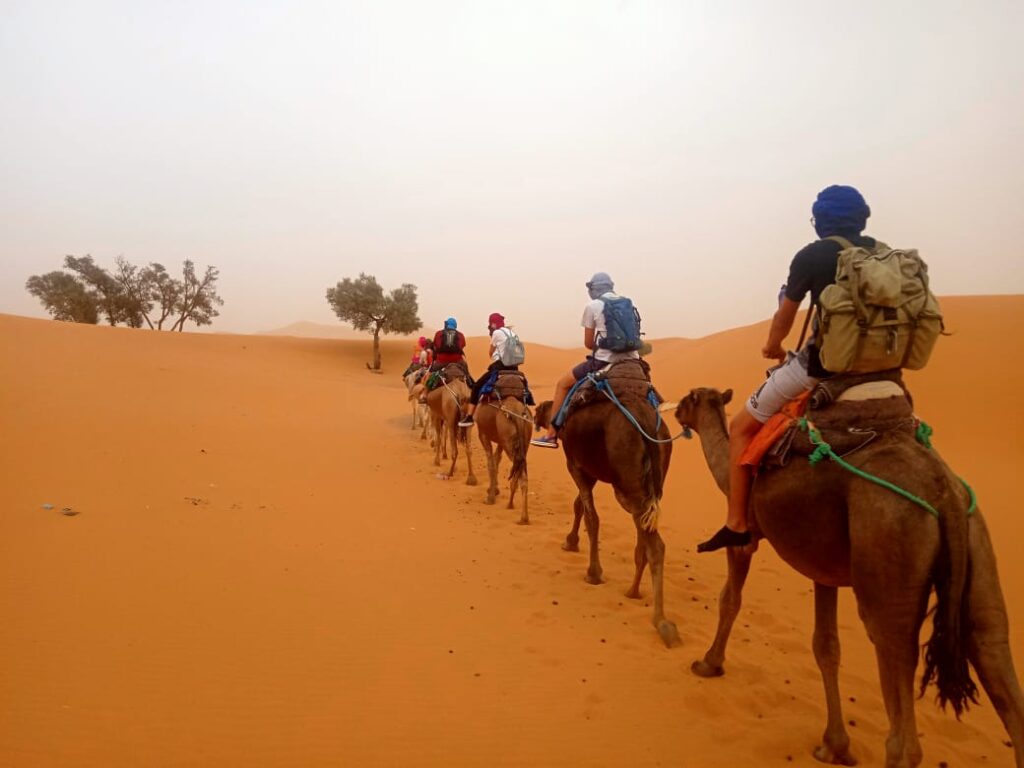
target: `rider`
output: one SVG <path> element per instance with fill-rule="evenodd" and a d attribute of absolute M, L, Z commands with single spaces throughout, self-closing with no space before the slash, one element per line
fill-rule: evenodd
<path fill-rule="evenodd" d="M 488 333 L 490 337 L 489 353 L 491 361 L 486 373 L 479 378 L 474 385 L 465 415 L 457 426 L 464 427 L 471 427 L 474 422 L 473 414 L 479 402 L 482 389 L 489 379 L 489 373 L 506 370 L 518 371 L 518 365 L 505 365 L 502 361 L 503 353 L 505 346 L 512 335 L 511 331 L 505 327 L 505 317 L 496 312 L 490 315 L 488 319 Z"/>
<path fill-rule="evenodd" d="M 421 336 L 418 340 L 412 354 L 410 363 L 402 374 L 403 379 L 412 372 L 424 366 L 422 358 L 427 341 L 426 337 Z"/>
<path fill-rule="evenodd" d="M 619 298 L 613 291 L 614 283 L 607 273 L 597 271 L 586 284 L 591 301 L 585 306 L 581 322 L 584 332 L 583 341 L 586 348 L 593 351 L 583 362 L 577 365 L 556 382 L 551 411 L 552 422 L 544 435 L 531 440 L 531 444 L 541 447 L 550 448 L 558 448 L 557 429 L 553 422 L 569 392 L 576 382 L 614 362 L 626 359 L 639 359 L 638 351 L 614 352 L 597 346 L 597 340 L 607 333 L 604 317 L 604 303 L 601 298 Z"/>
<path fill-rule="evenodd" d="M 787 353 L 781 346 L 792 328 L 801 300 L 811 292 L 811 312 L 817 304 L 822 290 L 835 281 L 838 254 L 844 246 L 828 236 L 841 236 L 856 246 L 874 248 L 875 239 L 861 235 L 871 211 L 862 195 L 853 187 L 833 185 L 821 191 L 813 205 L 811 223 L 820 239 L 806 246 L 795 255 L 790 266 L 789 275 L 771 323 L 767 341 L 762 350 L 763 357 L 780 361 L 766 380 L 749 399 L 744 409 L 729 424 L 729 457 L 730 489 L 726 524 L 710 539 L 698 545 L 698 552 L 712 551 L 729 546 L 744 546 L 752 540 L 747 527 L 747 508 L 752 477 L 748 469 L 740 463 L 745 450 L 762 425 L 785 405 L 830 375 L 821 365 L 813 333 L 807 343 L 796 353 Z"/>

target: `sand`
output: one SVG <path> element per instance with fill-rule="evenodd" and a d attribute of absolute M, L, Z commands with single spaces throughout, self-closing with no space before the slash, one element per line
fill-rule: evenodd
<path fill-rule="evenodd" d="M 369 341 L 132 331 L 0 316 L 0 720 L 0 766 L 662 766 L 817 765 L 810 754 L 824 726 L 823 694 L 811 650 L 812 588 L 764 546 L 755 560 L 723 678 L 702 681 L 688 671 L 713 636 L 725 556 L 694 554 L 694 543 L 720 525 L 725 508 L 695 442 L 677 442 L 660 525 L 667 544 L 666 609 L 681 631 L 682 646 L 666 650 L 650 625 L 650 607 L 622 596 L 632 573 L 632 524 L 604 487 L 598 493 L 606 584 L 584 584 L 586 555 L 561 552 L 574 490 L 559 451 L 529 453 L 532 526 L 514 525 L 519 512 L 483 505 L 485 485 L 467 487 L 462 463 L 452 481 L 436 480 L 431 451 L 412 429 L 401 381 L 408 341 L 385 342 L 385 376 L 368 374 Z M 1023 364 L 1024 297 L 960 297 L 943 300 L 950 330 L 927 370 L 909 376 L 919 412 L 935 429 L 935 445 L 977 491 L 997 549 L 1017 662 L 1024 665 L 1024 561 L 1016 557 L 1022 531 L 1016 485 L 1024 453 L 1024 410 L 1016 394 Z M 741 400 L 762 377 L 763 323 L 697 340 L 656 340 L 650 361 L 659 390 L 674 400 L 694 386 L 733 387 Z M 872 651 L 848 591 L 841 593 L 842 689 L 855 754 L 865 766 L 881 765 L 886 724 Z M 928 697 L 917 704 L 926 764 L 1012 766 L 1007 738 L 987 698 L 960 722 L 936 709 Z M 527 373 L 541 396 L 579 354 L 528 343 Z M 471 340 L 473 370 L 483 366 L 486 340 Z M 485 478 L 482 450 L 474 444 L 475 472 Z"/>

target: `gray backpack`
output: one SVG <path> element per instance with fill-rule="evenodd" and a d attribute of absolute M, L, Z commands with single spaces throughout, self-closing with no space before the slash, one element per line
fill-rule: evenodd
<path fill-rule="evenodd" d="M 523 344 L 517 335 L 510 328 L 504 327 L 501 329 L 505 332 L 507 339 L 500 356 L 500 362 L 506 366 L 516 366 L 522 364 L 525 359 L 525 350 Z"/>

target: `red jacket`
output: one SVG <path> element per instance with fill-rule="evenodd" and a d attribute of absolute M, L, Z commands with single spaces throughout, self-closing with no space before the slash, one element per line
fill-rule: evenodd
<path fill-rule="evenodd" d="M 460 352 L 454 353 L 441 351 L 441 347 L 443 343 L 443 330 L 439 330 L 435 335 L 433 341 L 435 353 L 435 362 L 444 365 L 449 363 L 462 361 L 464 357 L 463 351 L 466 343 L 464 335 L 460 331 L 456 331 L 457 335 L 457 345 Z"/>

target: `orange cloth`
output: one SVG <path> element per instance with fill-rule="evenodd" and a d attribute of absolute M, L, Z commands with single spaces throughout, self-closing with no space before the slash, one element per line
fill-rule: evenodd
<path fill-rule="evenodd" d="M 805 413 L 810 395 L 810 389 L 796 398 L 786 403 L 780 411 L 768 419 L 747 446 L 741 458 L 741 465 L 755 468 L 759 466 L 763 457 L 779 438 L 784 434 L 791 424 Z"/>

